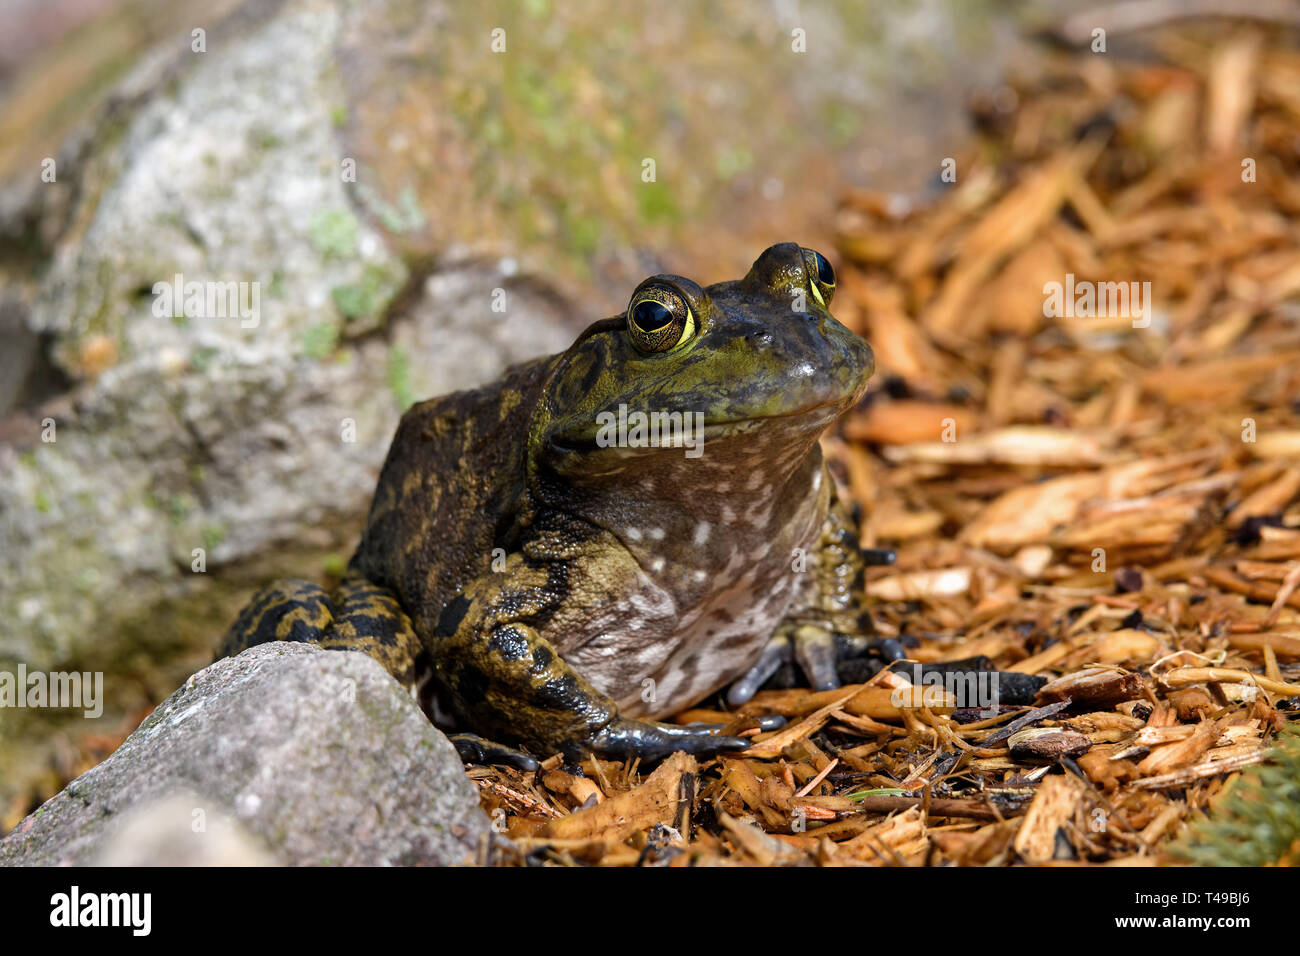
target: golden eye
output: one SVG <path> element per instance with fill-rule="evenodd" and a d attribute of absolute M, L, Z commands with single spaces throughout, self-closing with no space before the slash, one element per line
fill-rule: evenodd
<path fill-rule="evenodd" d="M 627 310 L 627 325 L 630 336 L 638 349 L 647 352 L 667 352 L 690 340 L 695 332 L 695 319 L 691 309 L 681 294 L 668 286 L 650 285 L 638 290 L 634 295 Z"/>
<path fill-rule="evenodd" d="M 805 248 L 803 252 L 806 270 L 810 278 L 810 287 L 814 296 L 823 308 L 827 308 L 834 294 L 836 279 L 834 272 L 828 260 L 818 252 Z"/>

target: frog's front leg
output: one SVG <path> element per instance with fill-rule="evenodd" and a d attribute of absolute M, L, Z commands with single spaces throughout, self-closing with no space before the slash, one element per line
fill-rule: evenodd
<path fill-rule="evenodd" d="M 436 680 L 446 692 L 452 710 L 465 725 L 496 740 L 517 743 L 540 755 L 561 751 L 573 760 L 593 753 L 601 757 L 657 759 L 678 751 L 704 756 L 749 747 L 749 740 L 716 734 L 714 728 L 669 724 L 621 717 L 614 701 L 591 685 L 565 661 L 533 625 L 563 599 L 563 589 L 543 568 L 512 554 L 504 571 L 476 579 L 443 610 L 434 628 L 433 666 Z"/>

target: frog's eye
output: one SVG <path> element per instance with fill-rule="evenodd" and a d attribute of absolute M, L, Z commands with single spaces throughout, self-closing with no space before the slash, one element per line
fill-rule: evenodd
<path fill-rule="evenodd" d="M 803 252 L 806 270 L 810 278 L 810 287 L 814 296 L 823 308 L 827 308 L 834 294 L 836 279 L 834 272 L 828 260 L 815 250 L 804 248 Z"/>
<path fill-rule="evenodd" d="M 636 347 L 644 352 L 667 352 L 690 340 L 696 329 L 695 318 L 689 305 L 680 293 L 667 286 L 651 285 L 636 291 L 627 309 L 627 325 L 629 333 Z"/>

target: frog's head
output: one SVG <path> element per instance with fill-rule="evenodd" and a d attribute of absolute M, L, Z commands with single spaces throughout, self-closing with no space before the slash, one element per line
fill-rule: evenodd
<path fill-rule="evenodd" d="M 624 315 L 593 324 L 554 365 L 533 423 L 532 446 L 536 463 L 571 480 L 619 473 L 654 460 L 661 469 L 666 455 L 678 461 L 701 457 L 705 463 L 758 460 L 755 451 L 810 450 L 822 433 L 862 396 L 875 364 L 868 344 L 833 318 L 829 309 L 835 289 L 835 273 L 821 253 L 785 242 L 765 250 L 743 279 L 703 287 L 679 275 L 656 275 L 637 285 Z"/>

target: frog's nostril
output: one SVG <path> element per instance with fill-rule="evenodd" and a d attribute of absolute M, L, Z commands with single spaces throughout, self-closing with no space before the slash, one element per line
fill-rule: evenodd
<path fill-rule="evenodd" d="M 771 333 L 767 331 L 748 333 L 747 338 L 755 348 L 766 348 L 771 346 L 773 341 L 773 337 Z"/>

